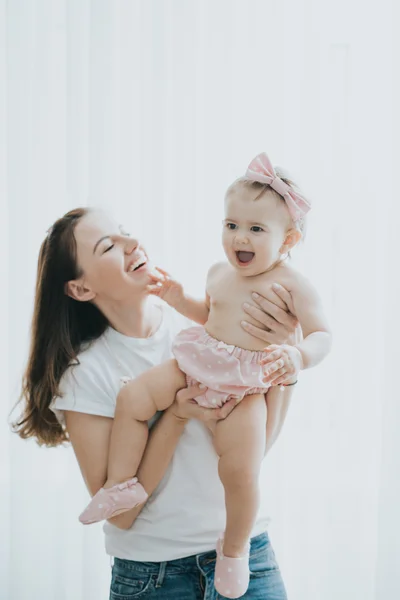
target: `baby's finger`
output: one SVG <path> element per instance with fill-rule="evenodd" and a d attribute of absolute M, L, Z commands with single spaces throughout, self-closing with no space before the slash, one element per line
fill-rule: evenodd
<path fill-rule="evenodd" d="M 276 344 L 271 344 L 263 350 L 265 351 L 263 352 L 271 352 L 280 348 L 280 346 Z"/>
<path fill-rule="evenodd" d="M 167 272 L 160 268 L 161 267 L 156 266 L 155 269 L 158 271 L 165 277 L 171 278 L 171 275 Z"/>
<path fill-rule="evenodd" d="M 277 377 L 281 376 L 286 373 L 285 367 L 282 367 L 282 368 L 268 375 L 263 378 L 263 382 L 266 384 L 272 384 L 272 383 Z"/>
<path fill-rule="evenodd" d="M 270 376 L 271 377 L 267 380 L 269 381 L 263 380 L 267 383 L 270 383 L 270 385 L 277 385 L 278 380 L 283 378 L 284 375 L 286 375 L 285 367 L 283 367 Z"/>
<path fill-rule="evenodd" d="M 163 283 L 161 282 L 165 281 L 165 277 L 162 277 L 153 271 L 154 272 L 150 272 L 149 275 L 150 279 L 154 282 L 158 282 Z"/>
<path fill-rule="evenodd" d="M 263 358 L 260 362 L 261 365 L 264 365 L 274 361 L 278 359 L 282 356 L 282 352 L 279 350 L 274 350 L 274 351 L 270 353 L 267 357 Z"/>
<path fill-rule="evenodd" d="M 268 367 L 264 372 L 265 377 L 269 376 L 284 366 L 284 359 L 280 358 L 270 365 Z"/>

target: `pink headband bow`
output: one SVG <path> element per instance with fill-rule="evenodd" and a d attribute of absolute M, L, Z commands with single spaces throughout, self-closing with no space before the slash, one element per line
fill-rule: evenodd
<path fill-rule="evenodd" d="M 264 184 L 268 184 L 273 189 L 282 196 L 286 203 L 290 214 L 294 222 L 301 221 L 305 215 L 311 208 L 311 206 L 306 199 L 296 192 L 277 175 L 266 153 L 261 153 L 252 160 L 248 167 L 245 175 L 246 179 Z"/>

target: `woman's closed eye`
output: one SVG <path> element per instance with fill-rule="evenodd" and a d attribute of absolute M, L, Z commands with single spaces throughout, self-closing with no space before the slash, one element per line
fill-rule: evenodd
<path fill-rule="evenodd" d="M 112 244 L 105 250 L 104 250 L 103 254 L 107 253 L 108 252 L 112 249 L 114 248 L 114 244 Z"/>

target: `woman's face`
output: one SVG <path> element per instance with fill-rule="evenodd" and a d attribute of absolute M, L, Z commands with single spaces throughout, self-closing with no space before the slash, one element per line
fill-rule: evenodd
<path fill-rule="evenodd" d="M 99 211 L 93 211 L 84 216 L 75 227 L 75 236 L 77 247 L 77 259 L 78 265 L 83 275 L 79 280 L 80 284 L 75 284 L 73 294 L 79 300 L 97 300 L 122 301 L 133 298 L 137 294 L 145 294 L 147 286 L 150 282 L 150 267 L 147 256 L 137 239 L 131 237 L 111 218 L 106 214 Z"/>

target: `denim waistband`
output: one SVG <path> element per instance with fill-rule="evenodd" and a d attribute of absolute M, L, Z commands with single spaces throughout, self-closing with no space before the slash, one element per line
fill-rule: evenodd
<path fill-rule="evenodd" d="M 215 561 L 216 553 L 214 549 L 213 551 L 169 561 L 159 562 L 143 562 L 133 561 L 126 559 L 114 558 L 114 569 L 117 571 L 123 571 L 128 572 L 133 569 L 136 573 L 141 572 L 145 574 L 152 574 L 163 575 L 167 567 L 169 573 L 177 573 L 185 571 L 189 571 L 196 567 L 200 568 Z M 267 533 L 263 533 L 251 539 L 250 558 L 254 558 L 260 553 L 264 552 L 270 544 L 270 541 Z"/>

